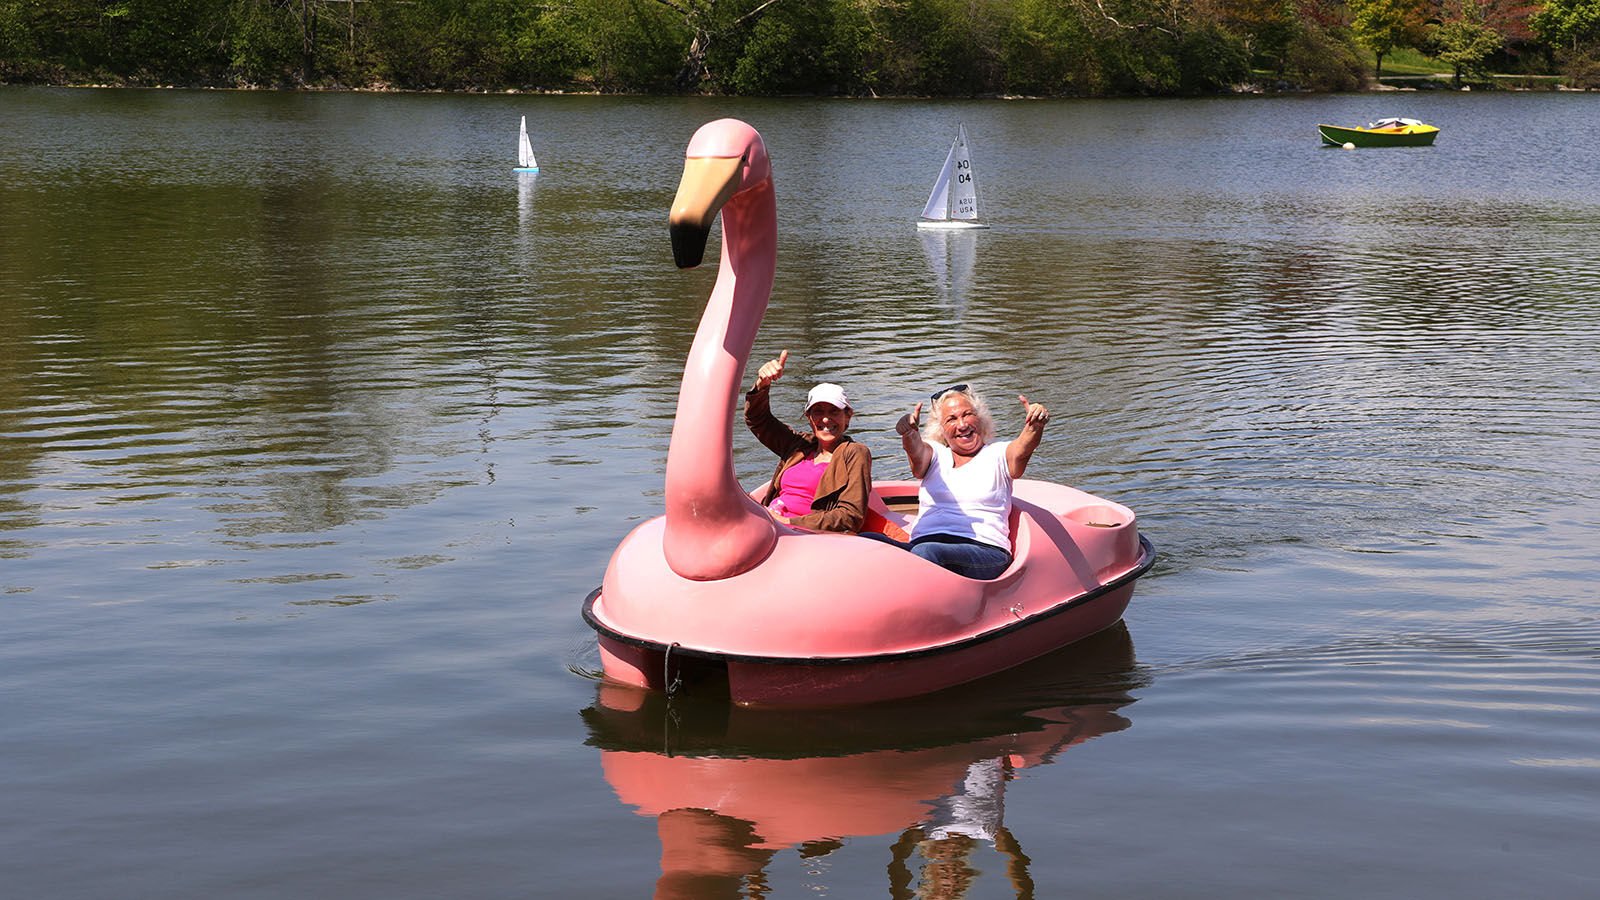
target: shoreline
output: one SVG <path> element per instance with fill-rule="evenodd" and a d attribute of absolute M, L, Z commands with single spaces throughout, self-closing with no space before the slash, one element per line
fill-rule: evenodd
<path fill-rule="evenodd" d="M 1058 95 L 988 94 L 968 95 L 866 94 L 862 95 L 824 94 L 750 95 L 703 93 L 606 91 L 599 89 L 543 88 L 459 89 L 433 88 L 398 88 L 384 84 L 360 86 L 267 86 L 251 84 L 196 84 L 99 81 L 0 81 L 0 87 L 46 87 L 82 89 L 185 90 L 257 92 L 569 96 L 684 97 L 741 99 L 968 100 L 1045 101 L 1049 100 L 1218 97 L 1252 95 L 1335 94 L 1436 91 L 1467 92 L 1587 92 L 1594 89 L 1568 87 L 1558 75 L 1491 74 L 1487 84 L 1464 84 L 1458 88 L 1450 85 L 1451 73 L 1387 75 L 1352 91 L 1319 90 L 1293 85 L 1273 88 L 1256 82 L 1243 82 L 1226 91 L 1203 94 L 1066 94 Z M 1415 81 L 1418 85 L 1394 85 L 1392 81 Z"/>

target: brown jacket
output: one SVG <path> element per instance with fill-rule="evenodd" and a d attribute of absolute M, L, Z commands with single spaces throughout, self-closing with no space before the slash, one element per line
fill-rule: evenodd
<path fill-rule="evenodd" d="M 831 461 L 820 479 L 812 505 L 813 513 L 791 518 L 792 525 L 818 531 L 858 533 L 866 515 L 871 484 L 871 453 L 867 447 L 844 435 L 834 449 Z M 780 461 L 762 501 L 764 506 L 776 496 L 780 477 L 784 471 L 816 450 L 818 445 L 814 434 L 797 432 L 777 419 L 770 411 L 770 391 L 753 389 L 746 393 L 745 412 L 746 424 L 759 441 L 779 456 Z"/>

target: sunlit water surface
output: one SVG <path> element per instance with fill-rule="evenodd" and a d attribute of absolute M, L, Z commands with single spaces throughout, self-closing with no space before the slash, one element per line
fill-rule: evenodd
<path fill-rule="evenodd" d="M 417 897 L 634 896 L 1575 897 L 1600 894 L 1600 612 L 1595 535 L 1600 522 L 1600 107 L 1586 95 L 1397 94 L 1227 100 L 969 103 L 203 93 L 0 89 L 0 881 L 13 896 Z M 1127 503 L 1161 553 L 1120 628 L 1007 676 L 888 709 L 779 716 L 602 691 L 580 605 L 625 532 L 661 508 L 661 472 L 680 369 L 713 271 L 675 271 L 663 228 L 688 136 L 703 120 L 741 116 L 765 132 L 779 189 L 782 258 L 754 362 L 791 350 L 775 406 L 793 420 L 812 381 L 841 380 L 858 400 L 853 432 L 877 452 L 879 476 L 903 475 L 891 422 L 930 389 L 962 379 L 988 388 L 1011 431 L 1016 393 L 1050 404 L 1056 417 L 1030 472 Z M 959 121 L 969 131 L 989 232 L 922 237 L 911 227 Z M 1409 114 L 1444 129 L 1433 149 L 1347 152 L 1319 147 L 1314 124 L 1357 122 Z M 765 478 L 772 461 L 741 428 L 734 440 L 741 479 Z M 518 116 L 527 115 L 543 172 L 512 174 Z"/>

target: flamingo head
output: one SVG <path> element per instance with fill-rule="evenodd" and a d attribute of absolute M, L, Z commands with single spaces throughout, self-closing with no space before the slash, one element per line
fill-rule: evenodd
<path fill-rule="evenodd" d="M 675 262 L 679 268 L 691 268 L 701 264 L 712 224 L 721 209 L 738 194 L 770 180 L 771 169 L 763 139 L 755 129 L 740 120 L 725 118 L 708 123 L 697 130 L 688 145 L 684 170 L 669 218 L 669 224 Z"/>

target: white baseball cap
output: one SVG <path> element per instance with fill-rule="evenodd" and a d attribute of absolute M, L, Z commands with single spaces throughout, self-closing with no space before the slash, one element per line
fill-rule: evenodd
<path fill-rule="evenodd" d="M 849 401 L 843 389 L 839 385 L 831 383 L 821 383 L 811 389 L 807 398 L 807 412 L 813 406 L 819 403 L 827 403 L 842 410 L 851 410 Z"/>

